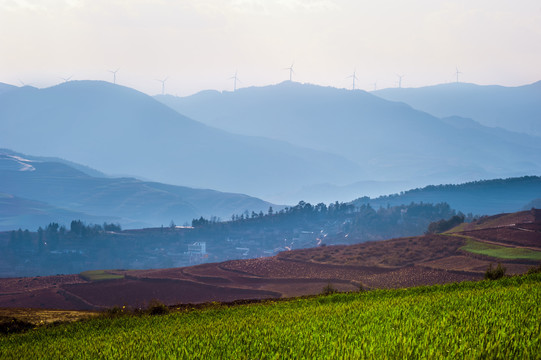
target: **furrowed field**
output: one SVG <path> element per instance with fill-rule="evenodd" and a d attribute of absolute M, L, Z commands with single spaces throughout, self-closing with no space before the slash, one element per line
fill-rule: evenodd
<path fill-rule="evenodd" d="M 0 359 L 38 358 L 187 358 L 275 359 L 280 358 L 373 358 L 451 358 L 524 359 L 541 357 L 541 273 L 530 275 L 491 281 L 474 282 L 397 290 L 382 290 L 325 296 L 229 307 L 218 305 L 199 310 L 180 311 L 158 316 L 147 315 L 108 317 L 32 330 L 26 333 L 0 337 Z"/>

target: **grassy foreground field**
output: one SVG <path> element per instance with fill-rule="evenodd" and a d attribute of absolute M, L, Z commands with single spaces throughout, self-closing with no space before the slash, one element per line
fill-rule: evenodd
<path fill-rule="evenodd" d="M 0 359 L 39 358 L 172 358 L 201 359 L 224 358 L 236 359 L 319 358 L 346 359 L 369 358 L 373 359 L 396 358 L 457 358 L 518 359 L 539 358 L 541 353 L 541 273 L 492 281 L 473 282 L 396 290 L 381 290 L 280 301 L 230 307 L 218 305 L 199 310 L 185 310 L 158 316 L 132 316 L 106 317 L 33 330 L 26 333 L 0 337 Z"/>

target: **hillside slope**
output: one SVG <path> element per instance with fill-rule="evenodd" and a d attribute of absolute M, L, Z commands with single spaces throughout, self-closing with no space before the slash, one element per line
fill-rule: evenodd
<path fill-rule="evenodd" d="M 245 211 L 266 211 L 272 204 L 246 195 L 191 188 L 143 181 L 132 178 L 112 178 L 91 176 L 68 165 L 70 163 L 49 158 L 42 159 L 4 150 L 0 152 L 0 190 L 23 198 L 36 200 L 43 203 L 39 212 L 43 217 L 37 217 L 33 215 L 36 209 L 32 206 L 23 206 L 23 201 L 16 206 L 13 198 L 2 206 L 6 214 L 2 219 L 1 230 L 12 230 L 20 227 L 34 229 L 53 221 L 68 225 L 71 220 L 79 219 L 93 223 L 98 219 L 112 219 L 124 226 L 136 227 L 168 225 L 172 219 L 180 224 L 201 216 L 211 217 L 211 215 L 229 218 L 234 213 L 241 213 Z M 65 209 L 60 214 L 54 207 Z M 15 207 L 10 213 L 10 205 Z"/>
<path fill-rule="evenodd" d="M 69 225 L 70 222 L 75 219 L 81 219 L 84 221 L 95 224 L 125 222 L 122 219 L 112 214 L 108 216 L 91 215 L 86 213 L 56 207 L 44 202 L 27 199 L 10 194 L 0 193 L 0 231 L 5 231 L 23 229 L 35 230 L 40 226 L 44 226 L 53 222 Z M 130 226 L 144 225 L 144 223 L 129 222 L 123 224 Z"/>
<path fill-rule="evenodd" d="M 525 177 L 504 179 L 484 180 L 459 184 L 433 185 L 410 190 L 396 194 L 374 198 L 365 197 L 354 200 L 352 203 L 356 205 L 369 204 L 374 207 L 381 207 L 394 206 L 414 202 L 435 203 L 446 202 L 453 208 L 466 214 L 471 213 L 475 215 L 489 215 L 512 212 L 523 210 L 524 206 L 541 195 L 541 176 L 526 176 Z"/>

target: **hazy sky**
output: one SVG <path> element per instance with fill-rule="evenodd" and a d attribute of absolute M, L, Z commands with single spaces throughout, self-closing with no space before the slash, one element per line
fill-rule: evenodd
<path fill-rule="evenodd" d="M 345 79 L 356 70 L 358 87 L 367 90 L 397 86 L 397 74 L 403 74 L 402 87 L 413 87 L 455 81 L 455 66 L 461 71 L 460 81 L 482 84 L 521 85 L 541 80 L 541 0 L 478 0 L 456 1 L 418 0 L 401 1 L 379 0 L 138 0 L 0 0 L 0 82 L 20 85 L 20 81 L 39 87 L 53 85 L 72 75 L 74 79 L 96 79 L 112 81 L 113 77 L 107 70 L 119 69 L 116 82 L 152 94 L 161 93 L 161 84 L 156 79 L 168 77 L 165 92 L 182 96 L 204 89 L 232 90 L 234 72 L 238 70 L 239 87 L 272 84 L 288 79 L 288 68 L 294 61 L 295 81 L 350 88 L 352 79 Z"/>

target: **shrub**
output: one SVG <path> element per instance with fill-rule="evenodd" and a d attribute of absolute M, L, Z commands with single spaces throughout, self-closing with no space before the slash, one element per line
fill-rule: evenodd
<path fill-rule="evenodd" d="M 428 227 L 427 234 L 442 233 L 453 228 L 458 225 L 464 222 L 465 218 L 463 214 L 459 214 L 454 216 L 447 220 L 444 219 L 430 223 Z"/>
<path fill-rule="evenodd" d="M 337 289 L 333 287 L 331 283 L 328 283 L 323 289 L 321 294 L 324 295 L 330 295 L 336 293 L 338 293 L 338 291 Z"/>
<path fill-rule="evenodd" d="M 506 270 L 506 268 L 499 263 L 498 264 L 498 265 L 494 270 L 493 265 L 492 263 L 491 263 L 485 273 L 484 278 L 487 280 L 494 280 L 502 278 L 505 274 Z"/>
<path fill-rule="evenodd" d="M 152 300 L 149 304 L 149 305 L 147 309 L 148 314 L 153 315 L 163 315 L 169 313 L 170 310 L 169 307 L 157 300 Z"/>
<path fill-rule="evenodd" d="M 8 318 L 4 317 L 0 319 L 0 334 L 7 334 L 18 333 L 26 331 L 33 328 L 34 326 L 32 323 L 21 320 L 14 318 Z"/>
<path fill-rule="evenodd" d="M 528 269 L 527 273 L 528 275 L 532 274 L 541 273 L 541 264 L 537 265 L 539 266 L 530 267 L 532 268 Z"/>

